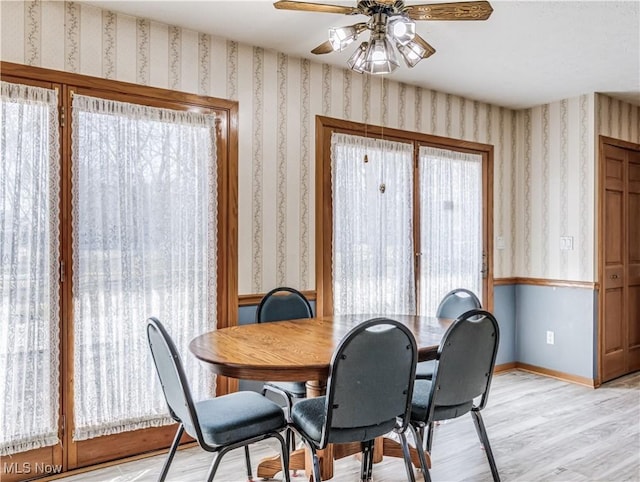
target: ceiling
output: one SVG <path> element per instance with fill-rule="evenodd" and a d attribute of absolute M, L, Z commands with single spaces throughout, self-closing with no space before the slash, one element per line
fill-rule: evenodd
<path fill-rule="evenodd" d="M 437 50 L 436 54 L 410 69 L 403 64 L 387 78 L 510 108 L 525 108 L 593 92 L 605 93 L 640 106 L 640 0 L 620 1 L 511 1 L 491 0 L 494 11 L 488 21 L 417 21 L 417 32 Z M 349 25 L 367 19 L 361 16 L 276 10 L 270 1 L 90 1 L 92 5 L 189 29 L 346 68 L 346 61 L 357 44 L 348 47 L 344 52 L 315 56 L 309 51 L 326 40 L 328 27 Z M 355 1 L 329 1 L 323 3 L 355 6 Z M 405 4 L 442 3 L 437 0 L 431 2 L 406 0 Z"/>

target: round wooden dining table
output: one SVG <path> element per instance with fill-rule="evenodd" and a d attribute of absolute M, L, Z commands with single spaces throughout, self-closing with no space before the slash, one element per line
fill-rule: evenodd
<path fill-rule="evenodd" d="M 214 373 L 237 379 L 284 381 L 306 381 L 307 397 L 324 395 L 332 355 L 338 344 L 351 328 L 366 320 L 377 317 L 373 315 L 341 315 L 264 323 L 233 326 L 201 334 L 192 340 L 189 347 L 191 352 L 200 360 L 206 363 Z M 453 320 L 432 317 L 405 315 L 384 316 L 405 324 L 415 336 L 418 348 L 418 361 L 425 361 L 435 358 L 441 338 Z M 323 481 L 333 477 L 333 460 L 355 453 L 360 453 L 360 444 L 329 445 L 324 451 L 318 451 Z M 380 461 L 384 455 L 402 457 L 401 447 L 393 440 L 385 438 L 376 443 L 374 450 L 374 462 Z M 281 468 L 279 457 L 262 460 L 258 467 L 257 476 L 271 479 Z M 290 469 L 305 469 L 307 474 L 312 473 L 310 462 L 301 449 L 291 453 Z M 412 460 L 418 468 L 420 463 L 416 451 L 412 450 Z"/>

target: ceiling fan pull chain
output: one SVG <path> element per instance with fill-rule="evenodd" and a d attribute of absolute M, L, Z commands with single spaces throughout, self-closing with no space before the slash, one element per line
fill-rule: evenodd
<path fill-rule="evenodd" d="M 380 95 L 381 117 L 381 140 L 384 141 L 384 128 L 385 120 L 384 115 L 385 111 L 384 96 L 384 76 L 381 76 L 381 88 Z"/>

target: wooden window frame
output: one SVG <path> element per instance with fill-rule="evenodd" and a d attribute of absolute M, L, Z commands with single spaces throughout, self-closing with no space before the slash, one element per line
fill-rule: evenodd
<path fill-rule="evenodd" d="M 0 463 L 31 463 L 62 464 L 65 471 L 164 448 L 170 445 L 175 432 L 175 425 L 133 431 L 76 442 L 72 441 L 73 421 L 73 327 L 72 278 L 71 171 L 71 92 L 115 100 L 171 109 L 215 113 L 220 115 L 216 124 L 218 165 L 217 260 L 217 290 L 218 328 L 237 325 L 238 311 L 238 103 L 233 101 L 60 71 L 0 61 L 0 80 L 57 89 L 59 93 L 61 161 L 61 179 L 60 220 L 61 244 L 60 261 L 64 262 L 67 282 L 60 283 L 61 325 L 60 329 L 61 379 L 59 434 L 63 444 L 2 457 Z M 224 394 L 237 390 L 237 381 L 220 376 L 217 380 L 217 394 Z M 24 474 L 2 474 L 8 482 L 26 477 L 33 478 L 36 473 Z"/>
<path fill-rule="evenodd" d="M 373 138 L 383 138 L 387 140 L 414 144 L 414 178 L 417 177 L 419 146 L 427 146 L 482 155 L 483 246 L 486 253 L 487 276 L 483 280 L 483 304 L 489 311 L 493 310 L 493 165 L 494 146 L 490 145 L 415 132 L 349 121 L 322 116 L 316 116 L 316 297 L 316 307 L 317 317 L 333 314 L 332 240 L 333 236 L 333 211 L 331 175 L 331 137 L 334 132 Z M 419 220 L 418 198 L 417 194 L 418 182 L 414 179 L 414 213 L 418 213 L 413 219 Z M 414 242 L 417 247 L 420 236 L 418 221 L 414 227 Z M 416 257 L 416 268 L 419 261 Z"/>

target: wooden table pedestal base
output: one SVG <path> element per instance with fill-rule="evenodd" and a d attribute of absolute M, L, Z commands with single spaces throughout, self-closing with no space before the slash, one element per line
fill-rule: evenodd
<path fill-rule="evenodd" d="M 318 451 L 322 481 L 333 478 L 333 461 L 352 455 L 361 453 L 361 443 L 350 443 L 348 444 L 330 444 L 326 449 Z M 403 458 L 402 448 L 399 442 L 388 438 L 377 438 L 374 447 L 374 464 L 382 461 L 384 456 Z M 290 470 L 304 470 L 307 481 L 313 481 L 313 466 L 310 452 L 304 449 L 297 449 L 290 454 Z M 272 478 L 281 471 L 282 466 L 279 456 L 274 456 L 262 460 L 258 466 L 257 476 L 263 478 Z M 413 464 L 416 468 L 420 468 L 419 456 L 416 448 L 410 446 L 410 455 Z M 432 466 L 429 453 L 425 452 L 428 465 Z"/>

